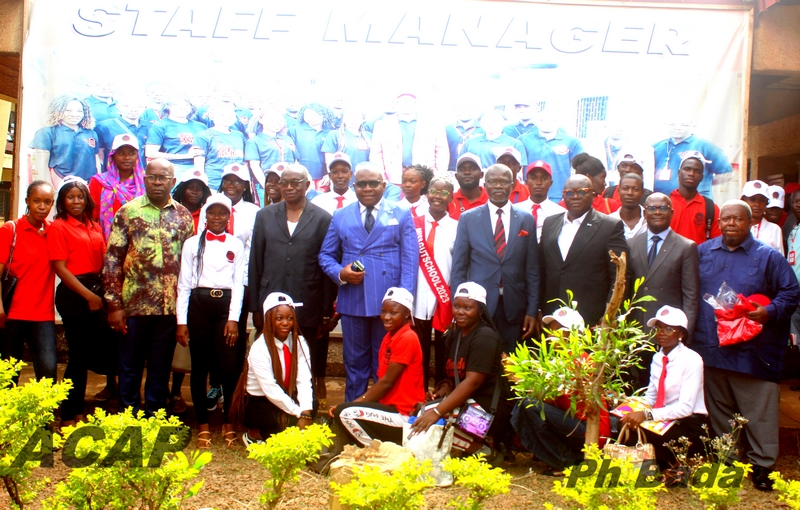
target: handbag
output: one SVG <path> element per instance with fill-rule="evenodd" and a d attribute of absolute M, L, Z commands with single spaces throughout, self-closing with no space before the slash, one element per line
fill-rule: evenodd
<path fill-rule="evenodd" d="M 482 439 L 486 437 L 493 421 L 497 408 L 499 400 L 501 388 L 501 377 L 498 375 L 489 413 L 474 401 L 470 402 L 469 400 L 463 405 L 458 414 L 455 425 L 460 430 L 467 433 Z M 459 331 L 456 342 L 455 353 L 457 359 L 461 340 L 461 332 Z M 460 383 L 457 366 L 454 370 L 454 376 L 456 388 Z"/>
<path fill-rule="evenodd" d="M 639 469 L 645 460 L 656 460 L 655 451 L 653 445 L 647 442 L 641 427 L 637 427 L 638 439 L 635 446 L 628 446 L 624 444 L 628 438 L 628 426 L 626 423 L 620 431 L 616 443 L 608 442 L 604 445 L 603 450 L 604 454 L 610 458 L 615 459 L 627 460 Z"/>
<path fill-rule="evenodd" d="M 16 222 L 12 221 L 13 236 L 8 260 L 3 273 L 1 281 L 2 285 L 2 299 L 3 309 L 7 315 L 10 310 L 11 304 L 18 280 L 18 278 L 10 274 L 10 269 L 17 237 Z"/>
<path fill-rule="evenodd" d="M 173 357 L 171 371 L 181 373 L 191 373 L 191 362 L 190 351 L 188 346 L 185 347 L 179 343 L 176 343 L 176 345 Z"/>

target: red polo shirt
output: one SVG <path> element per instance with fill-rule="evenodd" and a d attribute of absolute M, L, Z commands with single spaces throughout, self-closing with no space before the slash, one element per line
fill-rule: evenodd
<path fill-rule="evenodd" d="M 517 204 L 530 198 L 530 194 L 529 189 L 525 185 L 520 182 L 515 180 L 516 184 L 509 196 L 509 200 L 510 200 L 512 204 Z"/>
<path fill-rule="evenodd" d="M 456 191 L 453 196 L 453 200 L 449 205 L 448 211 L 450 216 L 454 219 L 458 220 L 463 212 L 478 207 L 487 203 L 489 198 L 484 188 L 480 186 L 481 194 L 475 201 L 471 202 L 461 193 L 461 190 Z"/>
<path fill-rule="evenodd" d="M 677 233 L 691 240 L 695 241 L 698 245 L 706 241 L 706 206 L 704 197 L 698 192 L 694 198 L 687 202 L 676 189 L 670 193 L 670 198 L 672 202 L 673 216 L 670 227 Z M 714 238 L 720 236 L 721 232 L 719 228 L 719 208 L 714 203 L 714 216 L 711 228 L 711 237 Z"/>
<path fill-rule="evenodd" d="M 18 278 L 10 310 L 6 310 L 6 314 L 9 319 L 33 321 L 53 321 L 55 317 L 54 302 L 55 272 L 49 260 L 47 243 L 44 236 L 39 234 L 39 230 L 28 222 L 27 216 L 14 221 L 17 225 L 17 238 L 10 266 L 10 273 Z M 6 222 L 0 229 L 0 264 L 7 265 L 13 237 L 13 222 Z M 49 223 L 45 222 L 45 232 L 49 227 Z"/>
<path fill-rule="evenodd" d="M 48 245 L 49 257 L 51 261 L 66 261 L 66 267 L 73 275 L 92 274 L 99 274 L 102 269 L 106 245 L 101 228 L 98 223 L 93 221 L 88 224 L 82 223 L 68 215 L 66 220 L 55 219 L 48 229 L 45 237 Z"/>

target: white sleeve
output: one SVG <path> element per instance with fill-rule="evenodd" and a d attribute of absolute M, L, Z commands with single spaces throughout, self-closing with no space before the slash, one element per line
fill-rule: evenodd
<path fill-rule="evenodd" d="M 188 309 L 195 268 L 195 253 L 198 247 L 197 236 L 194 236 L 185 242 L 182 249 L 181 264 L 178 282 L 178 288 L 176 305 L 177 325 L 187 325 Z"/>
<path fill-rule="evenodd" d="M 244 292 L 243 285 L 243 276 L 246 265 L 243 269 L 244 259 L 244 250 L 241 245 L 241 241 L 232 236 L 229 237 L 236 240 L 239 244 L 235 255 L 233 273 L 233 280 L 231 292 L 231 299 L 228 320 L 238 322 L 240 317 Z"/>
<path fill-rule="evenodd" d="M 297 379 L 296 384 L 297 388 L 298 402 L 301 410 L 313 410 L 313 404 L 312 375 L 311 371 L 309 355 L 309 348 L 302 335 L 299 339 L 298 346 L 299 353 L 298 360 Z"/>
<path fill-rule="evenodd" d="M 686 356 L 686 363 L 683 370 L 679 397 L 678 401 L 674 403 L 661 408 L 653 409 L 652 412 L 654 421 L 672 420 L 684 418 L 693 415 L 698 396 L 703 399 L 703 365 L 702 360 L 699 356 L 695 357 L 690 357 Z"/>
<path fill-rule="evenodd" d="M 252 228 L 244 246 L 244 261 L 243 274 L 242 285 L 247 285 L 249 278 L 249 261 L 251 249 L 251 245 L 253 233 Z"/>
<path fill-rule="evenodd" d="M 278 384 L 275 378 L 268 349 L 265 344 L 261 348 L 255 351 L 251 347 L 251 353 L 248 358 L 249 368 L 256 380 L 260 388 L 268 399 L 281 410 L 288 414 L 299 417 L 302 410 Z"/>

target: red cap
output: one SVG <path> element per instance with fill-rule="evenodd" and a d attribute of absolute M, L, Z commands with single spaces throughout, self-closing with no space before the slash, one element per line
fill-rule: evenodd
<path fill-rule="evenodd" d="M 542 160 L 538 160 L 528 165 L 526 175 L 535 169 L 544 169 L 552 178 L 552 169 L 550 165 L 546 162 Z"/>

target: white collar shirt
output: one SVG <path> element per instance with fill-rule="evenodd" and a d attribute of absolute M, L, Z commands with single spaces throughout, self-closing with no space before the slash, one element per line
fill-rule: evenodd
<path fill-rule="evenodd" d="M 535 217 L 537 225 L 537 241 L 541 241 L 543 225 L 546 218 L 554 215 L 566 212 L 566 209 L 554 202 L 546 198 L 544 201 L 538 204 L 540 206 Z M 530 198 L 513 205 L 517 208 L 533 214 L 534 203 Z"/>
<path fill-rule="evenodd" d="M 362 222 L 362 225 L 365 225 L 365 221 L 367 212 L 367 207 L 359 202 L 359 209 Z M 383 199 L 381 199 L 373 206 L 373 210 L 371 212 L 375 220 L 377 221 L 378 212 L 381 206 Z"/>
<path fill-rule="evenodd" d="M 302 412 L 311 410 L 313 405 L 313 397 L 311 381 L 311 373 L 308 347 L 302 335 L 298 340 L 298 357 L 296 387 L 298 396 L 296 401 L 286 393 L 276 380 L 269 351 L 262 334 L 255 341 L 250 349 L 248 360 L 249 368 L 247 378 L 246 390 L 249 395 L 256 396 L 265 396 L 277 407 L 288 414 L 299 418 Z M 279 355 L 282 373 L 286 370 L 284 359 L 282 354 L 284 342 L 274 338 L 275 345 Z M 287 340 L 291 349 L 291 335 Z"/>
<path fill-rule="evenodd" d="M 397 203 L 402 206 L 410 209 L 413 217 L 423 216 L 427 213 L 429 206 L 428 202 L 427 197 L 423 195 L 419 199 L 418 201 L 412 204 L 405 197 Z"/>
<path fill-rule="evenodd" d="M 658 249 L 660 250 L 663 246 L 663 244 L 669 234 L 672 230 L 669 226 L 665 230 L 655 235 L 651 230 L 646 230 L 647 240 L 647 254 L 652 247 L 653 241 L 653 236 L 658 235 L 660 239 Z"/>
<path fill-rule="evenodd" d="M 667 373 L 665 380 L 665 392 L 664 407 L 652 410 L 654 420 L 659 421 L 685 418 L 694 414 L 708 415 L 704 400 L 703 361 L 699 354 L 687 347 L 681 342 L 668 354 Z M 651 364 L 650 379 L 645 396 L 646 401 L 651 407 L 655 404 L 658 391 L 658 384 L 663 368 L 664 351 L 660 350 L 653 357 Z"/>
<path fill-rule="evenodd" d="M 254 228 L 256 215 L 260 209 L 259 206 L 242 199 L 232 207 L 233 225 L 233 235 L 244 243 L 245 255 L 243 282 L 248 282 L 248 272 L 252 235 Z M 206 223 L 204 211 L 201 212 L 198 224 L 198 233 L 200 233 L 205 229 Z"/>
<path fill-rule="evenodd" d="M 341 209 L 357 201 L 356 193 L 350 188 L 346 191 L 342 196 L 334 191 L 327 192 L 314 197 L 311 202 L 315 205 L 320 207 L 332 215 L 339 208 L 339 197 L 343 197 Z"/>
<path fill-rule="evenodd" d="M 644 208 L 640 205 L 641 214 L 639 220 L 636 225 L 631 229 L 626 222 L 621 218 L 619 213 L 621 209 L 616 210 L 607 216 L 609 216 L 616 219 L 620 219 L 622 221 L 624 229 L 624 235 L 626 239 L 630 239 L 643 232 L 647 231 L 647 224 L 645 220 L 644 213 Z"/>
<path fill-rule="evenodd" d="M 501 220 L 503 225 L 506 243 L 508 242 L 510 226 L 510 216 L 512 204 L 509 199 L 504 206 L 498 207 L 490 201 L 487 204 L 490 214 L 490 220 L 492 232 L 495 233 L 495 229 L 498 215 L 497 211 L 502 210 Z"/>
<path fill-rule="evenodd" d="M 458 222 L 446 214 L 443 218 L 437 221 L 436 231 L 433 250 L 434 259 L 439 269 L 441 278 L 449 285 L 452 265 L 452 254 L 456 236 Z M 422 268 L 419 268 L 415 294 L 413 316 L 418 319 L 429 320 L 433 317 L 438 301 L 436 296 L 430 286 Z M 427 240 L 431 230 L 434 220 L 430 213 L 426 213 L 423 233 L 423 237 Z"/>
<path fill-rule="evenodd" d="M 568 218 L 568 212 L 563 215 L 563 223 L 561 231 L 558 237 L 558 244 L 562 256 L 562 260 L 566 260 L 572 243 L 581 225 L 589 213 L 591 211 L 587 211 L 583 216 L 571 221 Z"/>
<path fill-rule="evenodd" d="M 778 225 L 768 221 L 763 217 L 760 223 L 751 227 L 751 234 L 757 239 L 780 252 L 782 255 L 784 252 L 783 237 L 781 228 Z"/>

